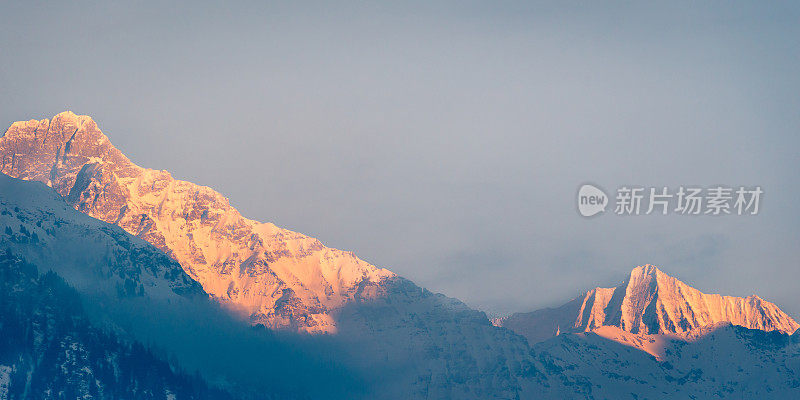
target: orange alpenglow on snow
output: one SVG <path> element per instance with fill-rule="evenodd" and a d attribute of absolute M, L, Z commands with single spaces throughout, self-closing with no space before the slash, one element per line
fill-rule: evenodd
<path fill-rule="evenodd" d="M 535 311 L 530 313 L 518 313 L 497 321 L 497 323 L 527 337 L 531 342 L 537 342 L 550 338 L 557 329 L 561 332 L 577 332 L 592 331 L 602 327 L 612 326 L 633 334 L 671 334 L 684 336 L 700 328 L 725 322 L 748 328 L 792 334 L 800 327 L 798 323 L 772 303 L 753 295 L 746 298 L 703 293 L 668 275 L 651 264 L 633 268 L 628 279 L 619 286 L 611 288 L 595 288 L 560 307 Z"/>
<path fill-rule="evenodd" d="M 17 178 L 44 182 L 53 188 L 79 211 L 106 222 L 118 225 L 128 232 L 149 242 L 178 261 L 189 275 L 200 283 L 206 292 L 230 306 L 245 313 L 253 324 L 262 324 L 271 328 L 316 332 L 336 332 L 335 311 L 349 302 L 381 296 L 385 282 L 396 277 L 395 273 L 371 265 L 357 258 L 353 253 L 326 247 L 316 239 L 266 223 L 245 219 L 225 197 L 210 188 L 175 179 L 167 172 L 138 167 L 114 147 L 90 117 L 63 112 L 50 119 L 14 122 L 0 139 L 0 172 Z"/>

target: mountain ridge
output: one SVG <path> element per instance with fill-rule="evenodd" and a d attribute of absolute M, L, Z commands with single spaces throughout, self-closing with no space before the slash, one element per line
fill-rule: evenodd
<path fill-rule="evenodd" d="M 258 392 L 285 395 L 299 394 L 299 398 L 363 398 L 354 394 L 364 392 L 364 398 L 509 398 L 525 384 L 541 384 L 545 378 L 527 354 L 528 346 L 523 337 L 490 324 L 484 313 L 472 309 L 456 299 L 433 293 L 399 276 L 384 283 L 385 296 L 346 304 L 338 313 L 338 335 L 307 335 L 253 328 L 218 307 L 186 273 L 178 263 L 152 245 L 115 226 L 75 210 L 56 191 L 40 182 L 20 180 L 0 173 L 0 240 L 13 254 L 58 274 L 78 292 L 94 324 L 174 355 L 178 366 L 197 369 L 212 382 L 232 391 L 259 398 Z M 296 387 L 296 377 L 312 371 L 316 385 Z M 184 289 L 176 292 L 156 289 L 170 287 L 182 288 L 184 282 L 192 286 L 194 295 L 182 302 Z"/>
<path fill-rule="evenodd" d="M 608 288 L 596 287 L 559 307 L 539 310 L 528 313 L 517 313 L 495 321 L 496 325 L 506 327 L 526 337 L 534 344 L 562 332 L 584 332 L 607 326 L 617 327 L 626 332 L 637 334 L 669 334 L 684 335 L 695 329 L 722 322 L 727 322 L 748 328 L 793 334 L 800 326 L 797 322 L 774 304 L 754 295 L 746 297 L 738 297 L 704 293 L 664 273 L 655 266 L 648 264 L 633 268 L 627 280 L 615 287 Z"/>
<path fill-rule="evenodd" d="M 336 332 L 335 311 L 347 302 L 378 296 L 385 281 L 397 277 L 391 271 L 371 265 L 357 258 L 353 253 L 325 247 L 319 240 L 267 223 L 261 223 L 243 217 L 224 196 L 210 188 L 173 178 L 168 172 L 142 168 L 132 162 L 110 142 L 89 116 L 63 112 L 50 119 L 14 122 L 0 138 L 0 172 L 20 179 L 41 181 L 52 187 L 76 209 L 98 219 L 117 225 L 154 245 L 179 262 L 190 276 L 201 284 L 206 292 L 232 307 L 244 310 L 253 324 L 311 332 Z"/>
<path fill-rule="evenodd" d="M 249 316 L 251 323 L 310 332 L 336 332 L 336 312 L 346 303 L 384 296 L 387 281 L 398 278 L 396 274 L 358 259 L 353 253 L 325 247 L 319 240 L 266 223 L 257 222 L 243 217 L 226 198 L 211 188 L 175 179 L 168 172 L 139 167 L 114 146 L 91 117 L 66 111 L 48 119 L 13 122 L 0 138 L 0 172 L 22 179 L 40 181 L 52 187 L 76 209 L 95 218 L 114 224 L 154 245 L 179 262 L 186 272 L 212 296 Z M 777 329 L 789 333 L 799 325 L 774 305 L 754 295 L 744 298 L 705 294 L 665 274 L 652 264 L 634 268 L 625 284 L 610 288 L 597 287 L 560 307 L 526 313 L 540 324 L 526 323 L 521 312 L 492 322 L 496 325 L 506 327 L 537 341 L 563 331 L 585 331 L 602 326 L 617 326 L 631 333 L 682 333 L 702 325 L 725 321 L 746 327 L 767 330 Z"/>

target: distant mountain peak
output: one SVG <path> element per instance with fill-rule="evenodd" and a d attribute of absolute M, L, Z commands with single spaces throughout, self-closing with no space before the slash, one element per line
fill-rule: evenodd
<path fill-rule="evenodd" d="M 634 334 L 670 334 L 683 335 L 702 327 L 725 322 L 752 329 L 767 331 L 777 331 L 792 334 L 800 327 L 798 323 L 772 303 L 764 300 L 758 296 L 738 297 L 704 293 L 661 271 L 658 267 L 648 264 L 633 268 L 628 279 L 618 286 L 609 288 L 594 288 L 559 308 L 540 310 L 529 313 L 517 313 L 499 322 L 503 326 L 522 334 L 535 342 L 551 337 L 556 330 L 578 332 L 589 331 L 606 326 L 612 326 Z"/>
<path fill-rule="evenodd" d="M 652 276 L 656 276 L 657 274 L 662 273 L 656 265 L 646 264 L 633 268 L 630 274 L 631 278 L 636 277 Z"/>

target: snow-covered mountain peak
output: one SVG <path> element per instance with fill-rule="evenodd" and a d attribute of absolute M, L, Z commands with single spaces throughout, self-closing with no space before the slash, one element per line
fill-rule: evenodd
<path fill-rule="evenodd" d="M 657 266 L 649 264 L 644 265 L 635 267 L 631 272 L 630 276 L 632 280 L 634 277 L 655 276 L 659 273 L 661 273 Z"/>
<path fill-rule="evenodd" d="M 16 178 L 43 182 L 52 187 L 76 209 L 98 219 L 114 224 L 154 245 L 178 261 L 188 274 L 202 285 L 205 291 L 225 303 L 247 312 L 252 322 L 274 328 L 288 328 L 314 332 L 335 332 L 334 316 L 335 310 L 354 300 L 373 298 L 380 295 L 385 281 L 397 277 L 393 272 L 367 264 L 349 252 L 328 248 L 316 239 L 269 224 L 244 218 L 225 197 L 210 188 L 175 179 L 167 172 L 143 168 L 136 165 L 115 148 L 90 117 L 64 112 L 52 118 L 14 123 L 0 140 L 0 172 Z"/>
<path fill-rule="evenodd" d="M 756 296 L 738 297 L 704 293 L 665 273 L 653 265 L 643 265 L 633 269 L 627 280 L 615 287 L 608 288 L 596 287 L 559 308 L 514 314 L 499 323 L 527 337 L 529 341 L 536 342 L 552 337 L 555 332 L 579 332 L 596 330 L 601 327 L 612 326 L 633 334 L 672 334 L 683 335 L 702 327 L 725 322 L 748 328 L 792 334 L 800 325 L 775 305 Z"/>
<path fill-rule="evenodd" d="M 35 138 L 45 142 L 51 140 L 62 142 L 74 139 L 73 136 L 78 134 L 85 135 L 96 141 L 107 141 L 108 139 L 97 128 L 95 121 L 89 115 L 78 115 L 71 111 L 65 111 L 56 115 L 50 119 L 19 121 L 13 123 L 5 133 L 4 135 L 27 135 L 32 134 Z M 69 137 L 64 137 L 64 135 L 69 135 Z M 49 129 L 52 125 L 53 129 Z"/>

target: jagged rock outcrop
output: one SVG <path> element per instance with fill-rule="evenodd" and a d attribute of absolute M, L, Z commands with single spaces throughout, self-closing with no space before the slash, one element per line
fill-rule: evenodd
<path fill-rule="evenodd" d="M 612 288 L 596 288 L 558 308 L 541 310 L 530 313 L 518 313 L 501 320 L 499 324 L 527 337 L 530 341 L 535 343 L 553 336 L 557 332 L 573 332 L 590 331 L 603 326 L 613 326 L 634 334 L 671 334 L 684 335 L 698 328 L 725 322 L 742 327 L 767 331 L 777 331 L 789 334 L 794 333 L 800 325 L 775 305 L 754 295 L 745 298 L 703 293 L 664 273 L 654 266 L 644 265 L 633 269 L 628 279 L 619 286 Z"/>
<path fill-rule="evenodd" d="M 287 328 L 313 332 L 332 332 L 337 330 L 333 314 L 349 301 L 373 298 L 381 294 L 383 283 L 396 277 L 392 272 L 371 265 L 359 259 L 352 253 L 326 247 L 316 239 L 266 223 L 250 220 L 241 216 L 225 197 L 210 188 L 175 179 L 167 172 L 138 167 L 114 147 L 90 117 L 64 112 L 50 119 L 14 122 L 0 139 L 0 172 L 20 179 L 40 181 L 52 187 L 76 209 L 100 220 L 115 224 L 154 245 L 178 261 L 188 274 L 200 283 L 206 292 L 225 303 L 245 312 L 253 323 L 275 328 Z"/>

